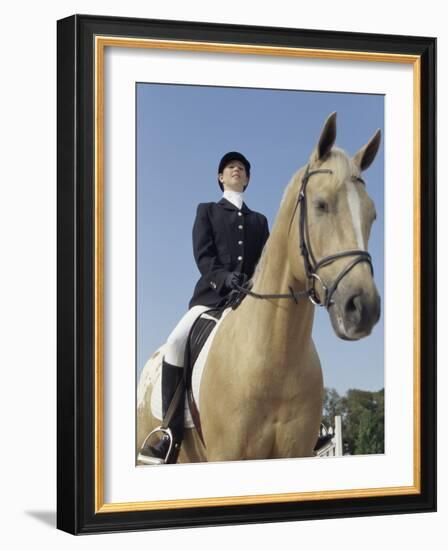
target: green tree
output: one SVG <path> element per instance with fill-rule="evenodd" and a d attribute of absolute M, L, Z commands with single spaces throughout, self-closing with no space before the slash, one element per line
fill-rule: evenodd
<path fill-rule="evenodd" d="M 323 409 L 323 415 L 322 420 L 324 424 L 328 427 L 334 425 L 334 417 L 342 414 L 342 403 L 341 398 L 337 391 L 333 388 L 325 388 L 324 396 Z"/>
<path fill-rule="evenodd" d="M 343 419 L 343 438 L 347 451 L 351 454 L 365 454 L 380 453 L 384 452 L 384 389 L 377 392 L 370 392 L 351 388 L 343 399 L 344 403 L 345 415 Z"/>
<path fill-rule="evenodd" d="M 355 454 L 372 454 L 384 452 L 384 391 L 372 393 L 371 407 L 362 412 L 359 425 L 358 433 L 355 444 Z"/>
<path fill-rule="evenodd" d="M 344 452 L 351 454 L 375 454 L 384 452 L 384 389 L 377 392 L 372 392 L 355 389 L 349 389 L 345 396 L 341 397 L 335 389 L 325 389 L 323 412 L 323 421 L 326 426 L 334 426 L 334 416 L 340 415 L 342 419 L 342 432 Z"/>

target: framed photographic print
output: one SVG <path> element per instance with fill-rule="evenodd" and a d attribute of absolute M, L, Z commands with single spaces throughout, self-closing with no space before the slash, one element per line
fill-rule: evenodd
<path fill-rule="evenodd" d="M 77 15 L 58 21 L 58 527 L 72 534 L 431 511 L 436 508 L 436 401 L 435 38 L 429 38 Z"/>

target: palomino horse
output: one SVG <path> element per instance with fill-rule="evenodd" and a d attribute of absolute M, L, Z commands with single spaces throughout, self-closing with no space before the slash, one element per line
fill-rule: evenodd
<path fill-rule="evenodd" d="M 375 208 L 360 174 L 374 161 L 380 142 L 380 130 L 351 158 L 340 149 L 333 147 L 336 136 L 336 112 L 326 121 L 308 164 L 295 173 L 285 191 L 276 220 L 253 277 L 252 296 L 247 296 L 238 308 L 230 311 L 222 321 L 212 342 L 202 376 L 199 406 L 205 447 L 194 429 L 187 429 L 178 462 L 220 461 L 312 456 L 321 420 L 323 396 L 323 381 L 319 358 L 311 336 L 315 304 L 327 307 L 334 331 L 341 339 L 356 340 L 369 335 L 380 314 L 380 299 L 373 279 L 371 260 L 366 248 L 375 215 Z M 137 430 L 137 451 L 148 433 L 161 422 L 151 416 L 150 399 L 152 388 L 146 372 L 149 360 L 143 372 L 139 383 Z"/>

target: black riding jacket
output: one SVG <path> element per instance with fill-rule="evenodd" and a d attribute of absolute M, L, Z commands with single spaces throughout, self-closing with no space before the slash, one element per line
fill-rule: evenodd
<path fill-rule="evenodd" d="M 201 274 L 189 304 L 190 308 L 196 305 L 203 305 L 213 307 L 218 306 L 223 301 L 230 291 L 225 285 L 226 276 L 231 272 L 236 271 L 246 274 L 248 278 L 252 277 L 256 265 L 260 257 L 263 247 L 269 236 L 268 222 L 265 216 L 248 208 L 244 202 L 240 211 L 228 199 L 222 198 L 219 202 L 199 203 L 193 228 L 193 250 L 195 260 Z"/>

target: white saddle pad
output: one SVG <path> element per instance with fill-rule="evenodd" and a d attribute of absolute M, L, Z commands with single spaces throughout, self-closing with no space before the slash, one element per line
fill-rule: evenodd
<path fill-rule="evenodd" d="M 142 393 L 149 382 L 153 385 L 153 389 L 151 397 L 151 412 L 154 417 L 162 420 L 161 378 L 161 368 L 162 360 L 165 350 L 165 344 L 158 351 L 146 364 L 142 373 L 142 380 L 139 389 Z M 210 334 L 197 359 L 194 366 L 192 380 L 193 395 L 196 403 L 199 409 L 200 385 L 202 376 L 207 356 L 211 346 L 212 342 L 220 324 L 231 309 L 229 306 L 223 313 Z M 191 428 L 194 426 L 186 398 L 185 407 L 185 428 Z M 207 314 L 202 315 L 207 317 Z"/>

